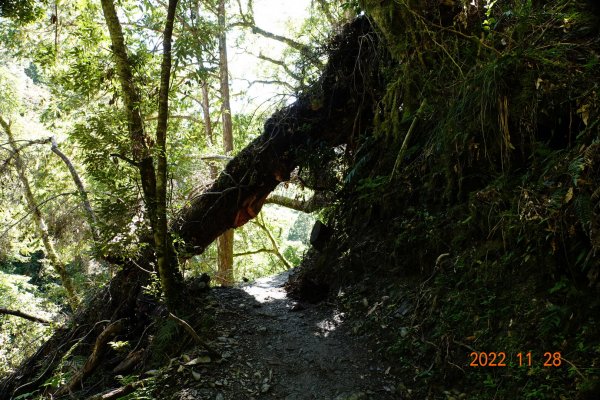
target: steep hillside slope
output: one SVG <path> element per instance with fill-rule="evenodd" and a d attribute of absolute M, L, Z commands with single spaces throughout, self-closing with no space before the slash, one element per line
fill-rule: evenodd
<path fill-rule="evenodd" d="M 381 355 L 397 361 L 395 373 L 407 378 L 401 385 L 407 398 L 456 398 L 453 389 L 473 399 L 512 398 L 599 398 L 600 337 L 599 262 L 596 254 L 600 243 L 600 164 L 598 83 L 600 79 L 598 17 L 585 1 L 524 2 L 497 1 L 485 7 L 479 1 L 465 7 L 433 6 L 427 2 L 366 2 L 366 6 L 394 60 L 387 68 L 387 89 L 378 107 L 374 125 L 357 139 L 341 164 L 347 166 L 340 182 L 339 203 L 324 216 L 333 233 L 324 249 L 312 253 L 304 262 L 304 273 L 291 288 L 299 297 L 321 295 L 328 286 L 332 295 L 344 290 L 340 300 L 356 318 L 355 331 L 382 342 Z"/>

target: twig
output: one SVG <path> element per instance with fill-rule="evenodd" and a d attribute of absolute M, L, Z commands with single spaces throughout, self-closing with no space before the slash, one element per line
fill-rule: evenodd
<path fill-rule="evenodd" d="M 210 355 L 220 360 L 221 355 L 216 351 L 209 346 L 205 341 L 203 341 L 193 328 L 193 327 L 183 320 L 173 314 L 170 311 L 168 317 L 184 328 L 192 338 L 206 350 L 207 350 Z"/>

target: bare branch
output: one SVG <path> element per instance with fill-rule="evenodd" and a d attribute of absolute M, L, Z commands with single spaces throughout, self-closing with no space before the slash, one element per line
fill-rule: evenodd
<path fill-rule="evenodd" d="M 262 214 L 259 217 L 255 218 L 252 222 L 264 231 L 272 246 L 273 255 L 274 253 L 285 266 L 287 269 L 291 269 L 293 267 L 283 255 L 279 250 L 277 243 L 272 235 L 270 231 L 266 226 L 263 219 Z"/>
<path fill-rule="evenodd" d="M 283 43 L 292 48 L 298 51 L 315 65 L 322 69 L 323 64 L 310 46 L 294 40 L 288 37 L 272 33 L 261 28 L 255 25 L 253 19 L 249 20 L 245 20 L 231 24 L 230 27 L 239 27 L 248 28 L 255 34 Z"/>
<path fill-rule="evenodd" d="M 0 314 L 17 316 L 18 317 L 31 321 L 40 323 L 46 325 L 48 325 L 52 322 L 48 320 L 40 317 L 34 316 L 18 310 L 12 310 L 2 307 L 0 307 Z"/>
<path fill-rule="evenodd" d="M 234 253 L 234 257 L 238 257 L 243 256 L 253 255 L 262 253 L 266 253 L 275 254 L 275 250 L 272 249 L 262 248 L 261 249 L 249 251 L 238 253 Z"/>
<path fill-rule="evenodd" d="M 303 212 L 307 213 L 311 213 L 324 207 L 327 203 L 326 199 L 320 197 L 314 194 L 310 199 L 306 200 L 302 200 L 283 196 L 274 194 L 272 194 L 266 199 L 265 204 L 273 204 Z"/>
<path fill-rule="evenodd" d="M 208 161 L 229 161 L 233 159 L 234 158 L 230 156 L 220 155 L 206 155 L 208 156 L 204 156 L 200 157 L 201 160 Z"/>
<path fill-rule="evenodd" d="M 292 92 L 296 92 L 296 88 L 290 84 L 286 82 L 278 80 L 256 80 L 250 81 L 246 79 L 239 79 L 248 83 L 248 88 L 249 88 L 255 84 L 274 85 L 279 85 L 283 86 L 287 88 Z"/>

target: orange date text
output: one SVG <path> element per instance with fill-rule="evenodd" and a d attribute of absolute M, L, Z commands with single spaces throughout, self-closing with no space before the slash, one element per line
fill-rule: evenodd
<path fill-rule="evenodd" d="M 480 352 L 474 351 L 469 354 L 470 363 L 469 364 L 470 367 L 506 367 L 510 366 L 527 367 L 532 367 L 536 361 L 531 352 L 519 352 L 514 355 L 514 363 L 509 364 L 506 352 Z M 560 367 L 562 364 L 561 352 L 545 352 L 540 362 L 543 367 Z"/>

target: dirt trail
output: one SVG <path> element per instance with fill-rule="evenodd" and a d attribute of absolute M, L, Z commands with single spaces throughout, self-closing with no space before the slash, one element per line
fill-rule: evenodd
<path fill-rule="evenodd" d="M 223 361 L 203 364 L 197 361 L 207 362 L 206 357 L 190 354 L 191 366 L 179 367 L 179 372 L 187 377 L 172 398 L 179 399 L 278 399 L 293 400 L 316 399 L 354 400 L 363 399 L 391 399 L 398 398 L 394 391 L 397 380 L 387 372 L 389 366 L 378 361 L 360 340 L 348 334 L 341 315 L 328 304 L 313 305 L 297 303 L 287 297 L 283 286 L 290 274 L 285 273 L 271 277 L 263 278 L 240 288 L 218 288 L 211 291 L 212 304 L 217 319 L 216 327 L 221 336 L 212 344 L 224 357 Z"/>

